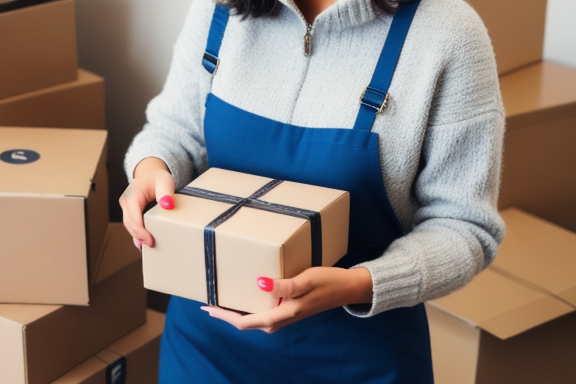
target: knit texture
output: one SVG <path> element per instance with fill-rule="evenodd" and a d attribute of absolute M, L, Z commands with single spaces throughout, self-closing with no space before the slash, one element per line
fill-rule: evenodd
<path fill-rule="evenodd" d="M 504 126 L 504 118 L 493 51 L 486 29 L 477 14 L 462 0 L 422 0 L 408 34 L 389 91 L 390 99 L 386 110 L 377 116 L 372 130 L 379 135 L 382 175 L 390 202 L 406 234 L 391 245 L 380 258 L 360 265 L 370 270 L 373 281 L 373 302 L 369 305 L 346 307 L 355 316 L 370 316 L 392 308 L 410 306 L 439 297 L 464 286 L 493 260 L 505 229 L 496 208 L 499 184 Z M 125 168 L 130 181 L 136 164 L 147 156 L 162 158 L 173 174 L 178 189 L 207 169 L 207 158 L 203 135 L 204 101 L 210 91 L 225 101 L 252 113 L 294 125 L 316 128 L 352 128 L 358 112 L 360 96 L 369 83 L 392 20 L 390 16 L 378 16 L 372 11 L 369 0 L 339 0 L 316 18 L 312 28 L 312 54 L 304 56 L 305 21 L 291 0 L 285 0 L 279 16 L 258 19 L 231 16 L 220 52 L 221 63 L 215 75 L 210 75 L 201 64 L 214 5 L 211 0 L 194 0 L 182 31 L 175 45 L 172 65 L 162 92 L 148 104 L 146 126 L 135 138 L 126 155 Z"/>

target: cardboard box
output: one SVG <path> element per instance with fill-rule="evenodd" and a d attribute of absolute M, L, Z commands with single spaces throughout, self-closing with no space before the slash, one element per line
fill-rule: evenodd
<path fill-rule="evenodd" d="M 10 303 L 65 304 L 87 305 L 89 301 L 89 285 L 94 273 L 108 225 L 108 184 L 106 144 L 107 131 L 97 130 L 0 127 L 0 232 L 0 302 Z"/>
<path fill-rule="evenodd" d="M 141 256 L 134 246 L 131 238 L 121 223 L 111 223 L 93 291 L 90 306 L 67 306 L 12 304 L 0 304 L 0 384 L 34 383 L 47 383 L 57 378 L 107 346 L 143 324 L 146 320 L 145 291 L 142 285 Z"/>
<path fill-rule="evenodd" d="M 499 209 L 515 206 L 561 226 L 576 232 L 576 177 L 574 177 L 576 160 L 576 69 L 548 62 L 541 62 L 500 78 L 500 85 L 506 113 L 506 127 L 503 161 L 503 169 Z"/>
<path fill-rule="evenodd" d="M 207 272 L 216 274 L 217 282 L 211 286 L 217 291 L 218 305 L 246 312 L 259 312 L 269 309 L 276 304 L 269 302 L 270 297 L 258 288 L 256 282 L 258 277 L 264 276 L 272 278 L 293 277 L 311 266 L 312 252 L 311 227 L 310 220 L 243 206 L 234 214 L 215 228 L 215 246 L 216 260 L 215 271 L 206 266 L 204 232 L 207 225 L 234 205 L 207 198 L 194 197 L 177 194 L 175 198 L 175 210 L 165 210 L 157 206 L 144 214 L 145 225 L 155 238 L 154 248 L 143 247 L 144 283 L 147 288 L 208 303 Z M 347 251 L 349 212 L 349 192 L 284 181 L 264 194 L 258 200 L 321 213 L 321 264 L 330 266 L 335 264 Z M 212 168 L 188 185 L 188 186 L 247 199 L 273 179 Z"/>
<path fill-rule="evenodd" d="M 515 208 L 502 211 L 507 230 L 503 243 L 493 264 L 462 289 L 442 298 L 426 303 L 431 331 L 433 361 L 436 382 L 444 384 L 488 383 L 492 384 L 507 383 L 576 383 L 576 367 L 574 361 L 576 347 L 576 234 Z"/>
<path fill-rule="evenodd" d="M 82 363 L 59 378 L 52 382 L 52 384 L 106 384 L 110 383 L 139 384 L 144 383 L 153 384 L 158 382 L 158 365 L 160 341 L 164 326 L 165 314 L 149 309 L 147 309 L 147 322 Z"/>
<path fill-rule="evenodd" d="M 0 0 L 0 12 L 10 11 L 38 4 L 53 0 Z"/>
<path fill-rule="evenodd" d="M 69 128 L 82 128 L 105 129 L 105 83 L 102 77 L 85 70 L 79 68 L 77 80 L 17 95 L 0 100 L 0 125 L 9 126 L 40 127 Z"/>
<path fill-rule="evenodd" d="M 498 74 L 505 74 L 525 66 L 542 60 L 547 0 L 466 0 L 477 12 L 485 24 L 492 42 L 496 58 Z"/>
<path fill-rule="evenodd" d="M 75 81 L 77 74 L 77 51 L 75 9 L 74 0 L 59 0 L 0 13 L 0 78 L 0 99 L 61 83 Z"/>

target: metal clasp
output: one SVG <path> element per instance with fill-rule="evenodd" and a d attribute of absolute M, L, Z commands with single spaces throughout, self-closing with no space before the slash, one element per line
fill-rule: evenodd
<path fill-rule="evenodd" d="M 389 95 L 387 92 L 383 92 L 368 86 L 363 92 L 360 98 L 360 103 L 365 105 L 376 110 L 376 113 L 381 113 L 384 109 L 388 103 Z"/>
<path fill-rule="evenodd" d="M 206 51 L 203 56 L 203 60 L 202 63 L 205 68 L 214 76 L 218 68 L 219 64 L 220 61 L 218 57 Z"/>

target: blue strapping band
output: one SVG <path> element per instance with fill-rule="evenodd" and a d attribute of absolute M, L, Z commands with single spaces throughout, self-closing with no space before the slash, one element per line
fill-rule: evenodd
<path fill-rule="evenodd" d="M 228 7 L 218 4 L 216 4 L 209 31 L 205 53 L 202 60 L 202 64 L 209 73 L 213 74 L 216 70 L 219 64 L 219 60 L 218 56 L 222 41 L 229 17 L 229 11 Z"/>
<path fill-rule="evenodd" d="M 406 37 L 420 0 L 415 1 L 400 3 L 399 7 L 395 14 L 383 48 L 378 61 L 371 81 L 361 98 L 360 109 L 354 125 L 354 129 L 371 130 L 376 114 L 382 111 L 386 105 L 390 83 L 394 72 Z"/>
<path fill-rule="evenodd" d="M 262 196 L 282 182 L 282 180 L 274 179 L 255 192 L 247 198 L 243 198 L 202 189 L 193 187 L 185 187 L 177 192 L 185 195 L 209 199 L 234 205 L 225 211 L 207 225 L 204 230 L 204 247 L 206 271 L 207 296 L 207 303 L 210 305 L 218 305 L 217 288 L 216 263 L 215 228 L 231 217 L 243 206 L 291 216 L 305 219 L 310 221 L 311 231 L 311 266 L 322 266 L 322 240 L 321 217 L 319 212 L 267 202 L 259 199 Z"/>

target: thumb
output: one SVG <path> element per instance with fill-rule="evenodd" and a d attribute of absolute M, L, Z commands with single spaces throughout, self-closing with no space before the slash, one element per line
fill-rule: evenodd
<path fill-rule="evenodd" d="M 164 209 L 173 209 L 175 206 L 174 199 L 174 195 L 175 185 L 174 180 L 171 174 L 167 172 L 162 172 L 156 179 L 155 187 L 156 199 L 157 203 Z"/>
<path fill-rule="evenodd" d="M 257 284 L 260 289 L 267 292 L 271 292 L 274 297 L 281 298 L 295 298 L 304 295 L 311 289 L 310 284 L 308 284 L 302 279 L 297 277 L 286 279 L 273 279 L 266 277 L 259 277 L 257 280 Z"/>

